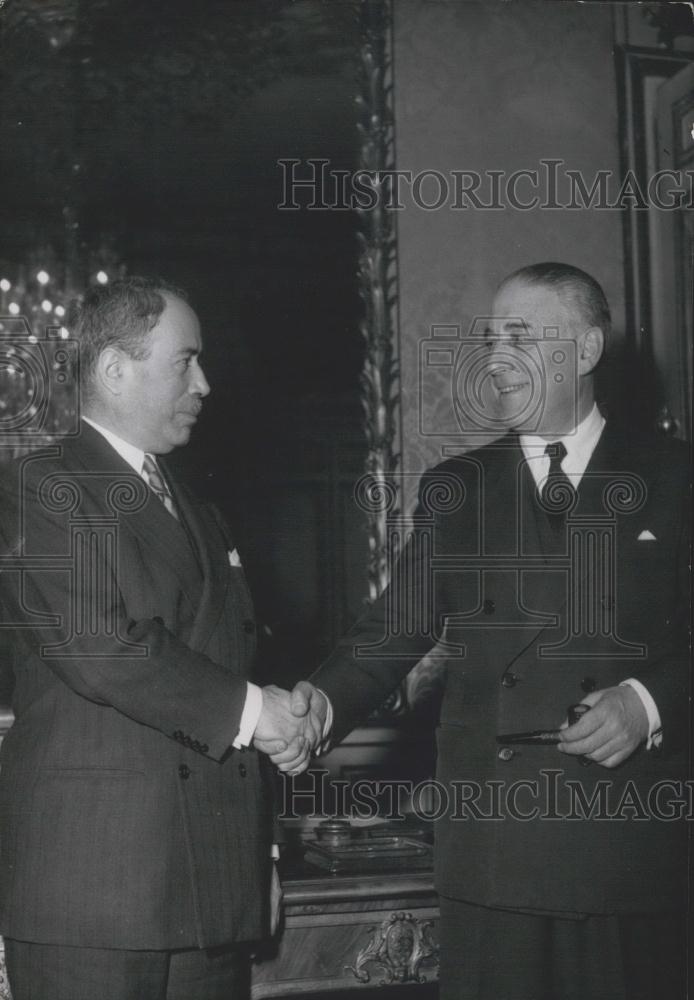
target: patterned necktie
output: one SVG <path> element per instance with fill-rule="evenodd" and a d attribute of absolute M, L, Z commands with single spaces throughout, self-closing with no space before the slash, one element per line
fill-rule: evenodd
<path fill-rule="evenodd" d="M 548 515 L 565 515 L 575 506 L 576 492 L 569 478 L 562 468 L 561 464 L 567 453 L 566 448 L 562 442 L 558 441 L 547 445 L 545 449 L 545 454 L 550 460 L 548 475 L 543 484 L 540 495 L 542 506 Z"/>
<path fill-rule="evenodd" d="M 172 497 L 164 479 L 153 457 L 145 453 L 142 469 L 142 475 L 145 480 L 151 489 L 166 508 L 171 515 L 178 519 L 178 515 L 175 508 Z"/>

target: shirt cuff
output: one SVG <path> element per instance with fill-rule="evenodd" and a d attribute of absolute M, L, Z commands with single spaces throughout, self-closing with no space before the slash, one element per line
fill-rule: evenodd
<path fill-rule="evenodd" d="M 262 711 L 263 703 L 262 691 L 260 687 L 247 681 L 247 694 L 240 722 L 239 730 L 233 744 L 234 749 L 243 749 L 251 744 Z"/>
<path fill-rule="evenodd" d="M 329 748 L 330 736 L 334 719 L 333 707 L 331 701 L 322 689 L 315 688 L 325 699 L 326 703 L 326 716 L 323 728 L 321 742 L 316 752 L 316 756 L 326 752 Z"/>
<path fill-rule="evenodd" d="M 646 746 L 649 750 L 653 747 L 659 747 L 662 742 L 662 724 L 659 712 L 656 703 L 648 690 L 641 682 L 634 678 L 628 678 L 621 682 L 620 686 L 630 686 L 639 696 L 647 714 L 649 729 Z"/>

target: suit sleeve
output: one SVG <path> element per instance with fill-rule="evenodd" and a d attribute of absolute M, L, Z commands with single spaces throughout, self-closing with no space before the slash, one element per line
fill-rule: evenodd
<path fill-rule="evenodd" d="M 3 573 L 3 618 L 15 626 L 21 643 L 49 670 L 81 697 L 112 708 L 138 723 L 157 729 L 174 740 L 188 733 L 195 749 L 219 761 L 228 753 L 239 727 L 247 690 L 246 679 L 182 643 L 158 618 L 137 619 L 137 609 L 127 607 L 111 559 L 104 552 L 90 553 L 93 562 L 81 576 L 80 590 L 64 568 L 64 556 L 71 551 L 64 525 L 44 510 L 35 492 L 27 490 L 21 504 L 18 489 L 4 490 L 0 499 L 0 535 L 6 559 L 29 552 L 44 557 L 37 561 L 27 557 L 21 572 L 7 564 Z"/>
<path fill-rule="evenodd" d="M 367 614 L 354 625 L 340 641 L 331 655 L 311 677 L 311 681 L 329 697 L 334 711 L 332 742 L 337 743 L 379 706 L 410 670 L 434 648 L 441 638 L 443 629 L 441 605 L 434 590 L 430 561 L 435 525 L 424 499 L 428 483 L 434 479 L 437 469 L 422 477 L 419 503 L 413 517 L 415 527 L 393 568 L 389 585 Z"/>

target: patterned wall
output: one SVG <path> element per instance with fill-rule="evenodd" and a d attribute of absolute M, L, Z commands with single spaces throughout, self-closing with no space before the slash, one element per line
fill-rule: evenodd
<path fill-rule="evenodd" d="M 397 168 L 401 170 L 440 172 L 448 179 L 452 171 L 490 171 L 539 170 L 537 191 L 543 199 L 546 186 L 540 160 L 563 160 L 559 175 L 566 169 L 580 170 L 589 184 L 598 170 L 619 171 L 618 131 L 611 5 L 477 3 L 449 0 L 400 0 L 394 6 L 394 59 Z M 418 473 L 438 460 L 444 443 L 467 449 L 481 440 L 476 434 L 460 434 L 451 401 L 451 368 L 423 366 L 420 356 L 432 324 L 459 324 L 465 332 L 476 315 L 488 312 L 495 284 L 514 268 L 539 260 L 560 259 L 588 269 L 602 282 L 612 306 L 617 340 L 624 328 L 622 221 L 620 211 L 593 208 L 573 210 L 522 209 L 454 209 L 454 183 L 450 181 L 450 196 L 442 208 L 427 210 L 415 205 L 407 185 L 402 186 L 404 210 L 397 211 L 402 359 L 403 457 L 407 497 L 411 501 Z M 432 204 L 441 195 L 441 184 L 432 176 L 421 185 L 420 199 Z M 525 202 L 533 195 L 528 183 L 518 182 L 517 195 Z M 420 404 L 420 372 L 425 370 L 426 399 Z M 452 423 L 448 438 L 429 434 Z M 569 191 L 559 187 L 557 202 L 564 203 Z M 490 199 L 480 187 L 478 194 L 486 204 Z"/>

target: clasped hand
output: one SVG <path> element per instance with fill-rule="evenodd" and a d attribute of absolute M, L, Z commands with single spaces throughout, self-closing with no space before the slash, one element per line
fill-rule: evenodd
<path fill-rule="evenodd" d="M 269 755 L 272 761 L 281 771 L 294 775 L 302 773 L 308 766 L 311 754 L 320 751 L 323 741 L 323 733 L 327 711 L 327 698 L 308 681 L 300 681 L 291 693 L 272 684 L 262 689 L 263 705 L 252 743 L 256 749 Z"/>

